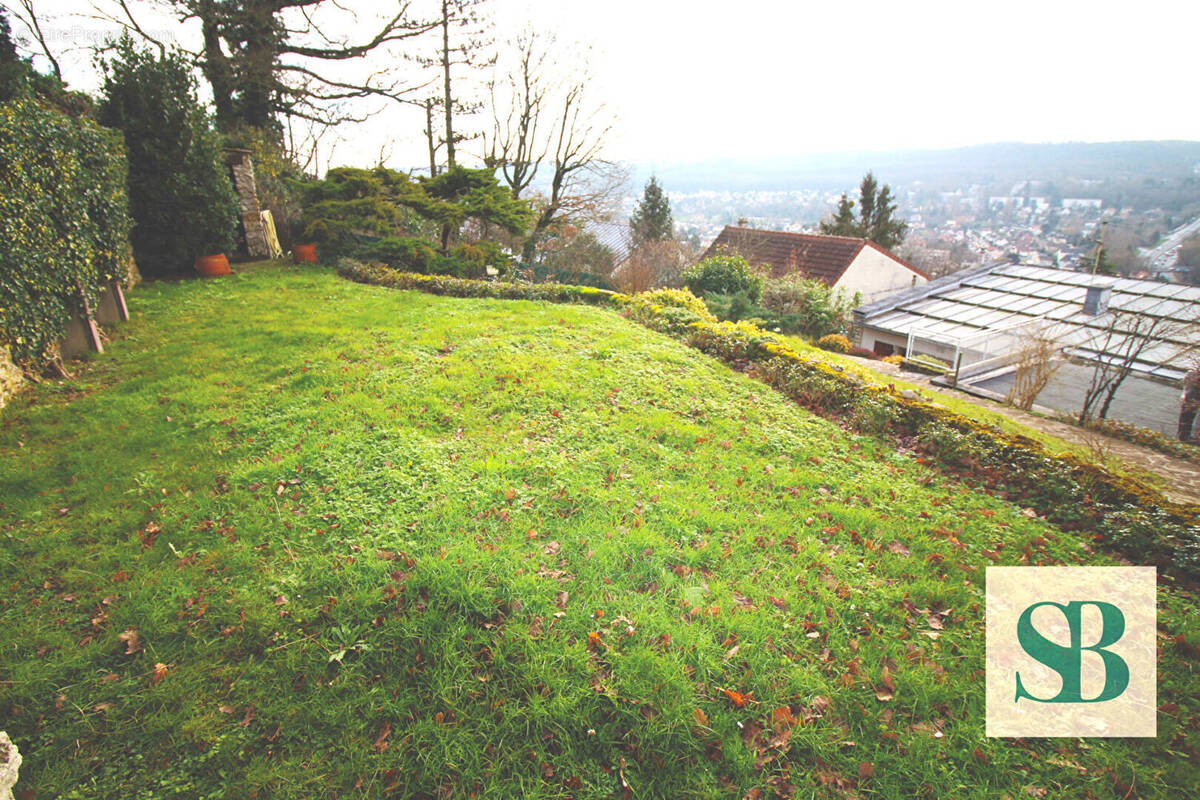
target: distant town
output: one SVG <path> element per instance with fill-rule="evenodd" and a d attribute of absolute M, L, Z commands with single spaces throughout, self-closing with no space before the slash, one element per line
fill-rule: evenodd
<path fill-rule="evenodd" d="M 1200 235 L 1200 165 L 1192 152 L 1163 154 L 1149 143 L 1122 143 L 1126 151 L 1097 155 L 1094 145 L 1023 146 L 1031 149 L 979 166 L 982 159 L 974 150 L 961 158 L 971 165 L 953 174 L 950 151 L 925 168 L 901 162 L 875 170 L 880 181 L 891 183 L 898 205 L 897 215 L 909 223 L 907 235 L 897 254 L 930 274 L 941 275 L 974 265 L 1002 260 L 1022 264 L 1088 271 L 1093 270 L 1102 233 L 1105 261 L 1113 272 L 1131 277 L 1179 283 L 1197 283 L 1198 265 L 1179 263 L 1181 246 Z M 726 225 L 742 224 L 755 228 L 803 233 L 817 233 L 820 221 L 832 214 L 843 191 L 853 193 L 856 183 L 846 174 L 841 188 L 807 165 L 776 175 L 739 166 L 724 176 L 693 178 L 684 171 L 664 176 L 679 237 L 699 248 L 707 247 Z M 1137 161 L 1141 172 L 1122 171 L 1121 160 Z M 789 180 L 818 188 L 781 188 L 778 183 Z M 1045 152 L 1061 157 L 1056 169 L 1047 166 Z M 729 189 L 698 188 L 701 182 L 731 185 Z M 1025 158 L 1034 163 L 1024 175 L 1019 163 Z M 633 197 L 625 199 L 624 217 L 632 207 Z M 756 182 L 771 188 L 758 189 L 745 185 Z"/>

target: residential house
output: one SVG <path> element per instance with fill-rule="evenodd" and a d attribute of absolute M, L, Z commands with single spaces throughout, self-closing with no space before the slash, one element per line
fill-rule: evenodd
<path fill-rule="evenodd" d="M 772 277 L 797 274 L 809 279 L 819 280 L 832 288 L 845 290 L 849 296 L 859 292 L 864 302 L 876 300 L 894 292 L 920 285 L 929 280 L 928 275 L 867 239 L 858 238 L 761 230 L 736 226 L 726 226 L 706 251 L 704 257 L 724 253 L 740 255 L 752 265 L 767 270 Z"/>

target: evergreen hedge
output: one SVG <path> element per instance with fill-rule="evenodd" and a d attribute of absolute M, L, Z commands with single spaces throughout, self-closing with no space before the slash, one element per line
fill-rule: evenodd
<path fill-rule="evenodd" d="M 9 346 L 13 359 L 27 367 L 40 368 L 54 356 L 53 347 L 71 316 L 82 310 L 82 297 L 95 306 L 107 281 L 127 279 L 130 223 L 126 190 L 127 165 L 120 134 L 103 129 L 85 117 L 72 117 L 25 98 L 0 105 L 0 344 Z"/>
<path fill-rule="evenodd" d="M 129 157 L 128 186 L 130 208 L 135 224 L 131 233 L 133 251 L 142 274 L 147 277 L 191 275 L 196 257 L 229 252 L 234 246 L 240 212 L 222 150 L 222 141 L 196 96 L 196 84 L 190 65 L 181 53 L 169 51 L 160 56 L 135 48 L 127 36 L 116 45 L 105 66 L 105 86 L 97 114 L 102 125 L 122 130 Z"/>

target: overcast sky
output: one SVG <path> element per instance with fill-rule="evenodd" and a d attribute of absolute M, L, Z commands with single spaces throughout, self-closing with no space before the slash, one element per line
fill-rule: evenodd
<path fill-rule="evenodd" d="M 1200 139 L 1200 105 L 1196 98 L 1196 38 L 1200 25 L 1200 4 L 1190 0 L 1142 0 L 1136 3 L 1063 0 L 832 2 L 741 0 L 492 0 L 499 43 L 529 25 L 557 32 L 567 61 L 590 49 L 595 94 L 617 118 L 610 156 L 649 166 L 750 155 L 787 156 L 818 152 L 935 148 L 1003 141 L 1102 141 L 1136 139 Z M 332 157 L 335 162 L 373 163 L 389 142 L 392 166 L 419 165 L 425 161 L 420 119 L 407 112 L 390 112 L 349 132 Z M 61 15 L 48 23 L 56 43 L 79 47 L 103 34 L 105 25 Z M 78 50 L 67 59 L 69 83 L 88 90 L 98 85 L 86 53 Z M 89 0 L 43 0 L 38 4 L 46 16 L 88 12 Z M 158 30 L 187 32 L 168 20 L 155 20 L 145 4 L 134 3 Z M 387 3 L 342 0 L 352 8 L 381 8 Z"/>

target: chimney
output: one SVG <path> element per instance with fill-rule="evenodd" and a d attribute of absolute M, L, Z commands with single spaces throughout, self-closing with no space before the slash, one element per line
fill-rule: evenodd
<path fill-rule="evenodd" d="M 1105 286 L 1089 286 L 1083 308 L 1083 313 L 1094 316 L 1103 315 L 1107 310 L 1111 292 L 1111 287 Z"/>

